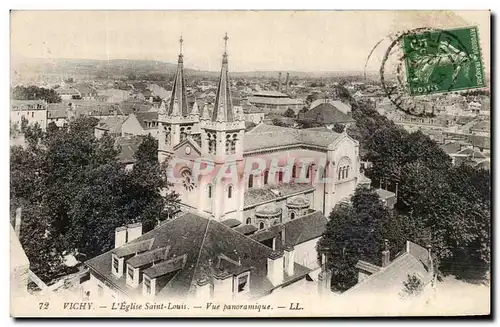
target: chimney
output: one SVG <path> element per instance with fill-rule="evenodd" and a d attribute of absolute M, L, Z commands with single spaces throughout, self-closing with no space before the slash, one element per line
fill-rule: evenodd
<path fill-rule="evenodd" d="M 281 81 L 281 77 L 282 73 L 280 72 L 279 71 L 278 80 L 278 91 L 281 92 L 281 88 L 282 84 Z"/>
<path fill-rule="evenodd" d="M 117 248 L 127 243 L 127 228 L 126 226 L 122 226 L 115 229 L 115 248 Z"/>
<path fill-rule="evenodd" d="M 288 94 L 289 86 L 289 72 L 287 72 L 285 84 L 285 93 Z"/>
<path fill-rule="evenodd" d="M 127 242 L 130 242 L 136 239 L 142 235 L 142 223 L 140 222 L 136 223 L 127 225 L 127 235 L 128 237 Z"/>
<path fill-rule="evenodd" d="M 429 272 L 433 273 L 434 269 L 433 264 L 432 254 L 431 251 L 432 247 L 429 243 L 427 246 L 428 258 L 428 260 Z"/>
<path fill-rule="evenodd" d="M 325 254 L 321 254 L 321 271 L 318 276 L 318 292 L 320 296 L 331 293 L 331 285 L 332 273 L 331 269 L 328 268 L 327 261 L 327 257 Z"/>
<path fill-rule="evenodd" d="M 287 275 L 289 276 L 293 276 L 294 274 L 294 263 L 295 265 L 294 258 L 294 247 L 287 247 L 284 252 L 284 269 Z"/>
<path fill-rule="evenodd" d="M 15 233 L 18 238 L 20 238 L 20 234 L 22 215 L 22 209 L 23 208 L 20 207 L 16 208 L 15 219 L 15 223 L 14 227 Z"/>
<path fill-rule="evenodd" d="M 282 251 L 273 251 L 267 259 L 267 277 L 271 282 L 275 286 L 279 285 L 283 282 L 284 276 L 284 260 Z"/>
<path fill-rule="evenodd" d="M 384 240 L 384 245 L 385 249 L 386 250 L 382 251 L 382 267 L 386 267 L 390 262 L 390 256 L 389 243 L 387 239 Z"/>
<path fill-rule="evenodd" d="M 212 286 L 209 279 L 205 277 L 201 277 L 203 278 L 198 279 L 196 283 L 196 297 L 199 299 L 203 299 L 207 300 L 211 298 L 212 296 Z"/>

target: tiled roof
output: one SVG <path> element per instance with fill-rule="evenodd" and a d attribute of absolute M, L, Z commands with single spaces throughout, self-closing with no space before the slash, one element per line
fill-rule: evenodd
<path fill-rule="evenodd" d="M 449 154 L 453 154 L 459 152 L 461 147 L 460 143 L 456 142 L 449 142 L 449 143 L 441 145 L 440 144 L 440 148 L 446 153 Z"/>
<path fill-rule="evenodd" d="M 381 267 L 367 262 L 362 260 L 360 260 L 356 263 L 355 268 L 361 269 L 368 272 L 372 274 L 378 272 L 381 268 Z"/>
<path fill-rule="evenodd" d="M 126 117 L 120 116 L 112 116 L 110 117 L 102 118 L 98 123 L 97 127 L 96 128 L 105 130 L 115 134 L 121 134 L 121 130 L 123 123 L 126 119 Z"/>
<path fill-rule="evenodd" d="M 298 99 L 284 98 L 278 97 L 250 96 L 249 98 L 248 96 L 248 101 L 253 104 L 264 105 L 300 105 L 304 103 L 300 100 Z"/>
<path fill-rule="evenodd" d="M 281 146 L 294 145 L 311 145 L 325 148 L 336 140 L 341 134 L 328 130 L 299 129 L 276 126 L 275 125 L 259 124 L 246 134 L 244 145 L 244 151 L 252 151 Z"/>
<path fill-rule="evenodd" d="M 491 125 L 490 121 L 480 121 L 472 126 L 471 129 L 472 130 L 488 132 L 490 131 L 490 125 Z"/>
<path fill-rule="evenodd" d="M 165 259 L 168 254 L 168 251 L 169 247 L 163 247 L 165 248 L 160 248 L 140 254 L 137 255 L 128 260 L 127 263 L 134 267 L 141 267 L 145 265 L 160 261 Z"/>
<path fill-rule="evenodd" d="M 312 213 L 289 221 L 284 224 L 285 232 L 285 241 L 286 245 L 290 246 L 294 246 L 319 237 L 322 235 L 326 228 L 326 225 L 328 221 L 326 217 L 319 211 L 316 211 Z"/>
<path fill-rule="evenodd" d="M 140 242 L 136 242 L 134 243 L 128 244 L 113 251 L 113 253 L 119 257 L 123 257 L 144 252 L 150 250 L 154 240 L 153 238 L 145 240 L 144 240 Z"/>
<path fill-rule="evenodd" d="M 158 121 L 158 112 L 154 111 L 155 112 L 148 111 L 146 112 L 139 112 L 135 113 L 135 115 L 137 118 L 140 124 L 143 129 L 151 129 L 146 125 L 146 121 L 150 121 L 150 122 L 154 121 Z M 156 129 L 156 127 L 153 127 L 153 129 Z"/>
<path fill-rule="evenodd" d="M 280 198 L 287 197 L 293 194 L 300 193 L 310 190 L 314 190 L 314 186 L 309 184 L 295 183 L 283 183 L 285 184 L 268 185 L 264 187 L 258 188 L 254 188 L 246 189 L 244 196 L 244 206 L 249 207 L 254 206 L 268 202 L 273 201 Z"/>
<path fill-rule="evenodd" d="M 288 95 L 280 92 L 278 91 L 261 91 L 253 94 L 253 96 L 260 97 L 288 97 Z"/>
<path fill-rule="evenodd" d="M 282 232 L 284 229 L 285 237 L 285 246 L 295 246 L 311 240 L 320 237 L 326 229 L 327 219 L 320 211 L 314 211 L 306 215 L 289 221 L 283 224 L 273 226 L 265 230 L 259 231 L 249 237 L 256 241 L 260 242 L 277 237 L 276 245 L 281 247 L 282 241 Z"/>
<path fill-rule="evenodd" d="M 311 109 L 305 113 L 302 119 L 314 121 L 323 124 L 346 123 L 353 122 L 355 121 L 352 117 L 346 114 L 339 109 L 335 106 L 330 103 L 323 103 Z"/>
<path fill-rule="evenodd" d="M 134 155 L 143 139 L 143 136 L 131 136 L 127 137 L 116 137 L 115 144 L 120 147 L 120 152 L 118 156 L 118 160 L 123 163 L 131 163 L 135 162 Z"/>
<path fill-rule="evenodd" d="M 235 227 L 241 224 L 241 222 L 239 220 L 235 219 L 228 219 L 221 222 L 221 223 L 231 228 Z"/>
<path fill-rule="evenodd" d="M 187 256 L 184 254 L 183 256 L 171 259 L 153 266 L 145 270 L 144 269 L 144 274 L 151 278 L 155 278 L 161 276 L 174 272 L 181 270 L 184 266 L 186 261 Z"/>
<path fill-rule="evenodd" d="M 165 223 L 129 243 L 134 244 L 153 239 L 151 249 L 164 248 L 170 246 L 166 262 L 155 264 L 155 269 L 148 268 L 145 272 L 150 277 L 171 273 L 169 282 L 162 288 L 158 289 L 156 296 L 160 298 L 185 297 L 189 295 L 192 287 L 199 280 L 218 274 L 231 274 L 246 270 L 250 271 L 251 296 L 255 297 L 269 293 L 274 287 L 267 277 L 267 258 L 272 256 L 273 250 L 230 228 L 219 222 L 190 213 L 186 213 L 178 218 Z M 130 289 L 125 284 L 125 275 L 118 279 L 112 276 L 111 269 L 111 253 L 122 250 L 123 247 L 107 252 L 86 262 L 91 271 L 106 279 L 108 283 L 130 296 L 140 295 L 141 285 L 136 289 Z M 285 276 L 284 283 L 298 277 L 302 277 L 311 270 L 296 263 L 294 276 Z M 231 260 L 226 262 L 220 267 L 215 266 L 221 256 L 234 259 L 239 264 L 231 264 Z M 223 267 L 225 271 L 220 271 Z"/>
<path fill-rule="evenodd" d="M 245 235 L 248 235 L 253 233 L 258 230 L 257 229 L 254 225 L 241 225 L 233 229 Z"/>

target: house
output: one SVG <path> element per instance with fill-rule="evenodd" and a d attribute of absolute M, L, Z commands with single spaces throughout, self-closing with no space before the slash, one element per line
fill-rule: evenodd
<path fill-rule="evenodd" d="M 94 129 L 94 133 L 96 138 L 101 138 L 105 133 L 109 135 L 114 137 L 121 136 L 122 132 L 122 126 L 127 117 L 121 116 L 110 116 L 112 117 L 101 118 L 97 125 Z"/>
<path fill-rule="evenodd" d="M 317 99 L 312 102 L 310 106 L 310 109 L 312 109 L 322 104 L 323 104 L 327 103 L 332 105 L 339 110 L 345 114 L 349 114 L 352 110 L 350 105 L 341 101 L 327 98 L 322 98 L 324 99 Z"/>
<path fill-rule="evenodd" d="M 62 100 L 69 100 L 82 99 L 82 95 L 81 94 L 78 90 L 72 87 L 60 87 L 55 89 L 56 93 L 60 96 Z"/>
<path fill-rule="evenodd" d="M 263 122 L 264 118 L 264 110 L 261 108 L 259 108 L 246 101 L 242 101 L 241 106 L 242 109 L 244 114 L 245 120 L 245 121 L 250 122 L 252 122 L 256 124 Z"/>
<path fill-rule="evenodd" d="M 116 137 L 115 141 L 115 145 L 119 150 L 118 158 L 118 162 L 124 165 L 126 170 L 131 171 L 136 161 L 135 154 L 143 140 L 143 135 L 139 136 L 127 136 L 123 137 L 123 136 Z"/>
<path fill-rule="evenodd" d="M 90 85 L 86 83 L 81 83 L 76 85 L 72 87 L 79 92 L 80 96 L 81 99 L 86 100 L 96 100 L 98 93 L 96 89 Z"/>
<path fill-rule="evenodd" d="M 354 286 L 342 294 L 342 296 L 351 297 L 369 295 L 376 298 L 378 295 L 399 297 L 404 295 L 404 283 L 408 280 L 409 276 L 414 276 L 419 280 L 423 290 L 432 286 L 435 278 L 434 269 L 430 248 L 425 248 L 408 240 L 404 249 L 398 253 L 391 259 L 391 254 L 387 247 L 382 253 L 382 262 L 381 266 L 361 260 L 357 262 L 356 267 L 358 270 L 358 283 Z"/>
<path fill-rule="evenodd" d="M 19 129 L 21 128 L 22 121 L 26 121 L 28 125 L 34 125 L 36 122 L 40 126 L 42 130 L 45 130 L 47 126 L 47 115 L 48 105 L 46 101 L 42 100 L 11 100 L 10 123 L 14 125 Z"/>
<path fill-rule="evenodd" d="M 490 170 L 490 158 L 489 153 L 483 152 L 474 148 L 473 146 L 468 143 L 461 141 L 463 142 L 449 142 L 440 146 L 441 149 L 451 157 L 453 165 L 467 164 L 475 167 L 479 167 Z"/>
<path fill-rule="evenodd" d="M 379 195 L 379 196 L 383 204 L 386 205 L 389 209 L 393 209 L 397 201 L 397 198 L 395 193 L 389 191 L 384 189 L 379 188 L 374 191 Z"/>
<path fill-rule="evenodd" d="M 293 287 L 297 281 L 306 279 L 311 270 L 294 260 L 294 247 L 276 242 L 276 250 L 251 239 L 225 223 L 192 213 L 186 213 L 181 216 L 162 224 L 148 233 L 142 234 L 142 227 L 140 223 L 117 228 L 115 232 L 115 248 L 86 262 L 90 272 L 90 280 L 85 286 L 92 300 L 107 299 L 115 301 L 141 299 L 157 301 L 195 297 L 199 300 L 222 299 L 242 301 L 261 298 L 286 287 Z"/>
<path fill-rule="evenodd" d="M 482 120 L 484 121 L 480 121 L 473 125 L 470 129 L 470 133 L 474 135 L 482 136 L 486 136 L 489 137 L 490 135 L 490 128 L 491 122 L 488 120 Z"/>
<path fill-rule="evenodd" d="M 138 112 L 130 114 L 124 122 L 123 121 L 121 134 L 122 136 L 141 135 L 150 135 L 157 138 L 158 130 L 158 112 L 152 112 L 148 111 L 146 112 Z"/>
<path fill-rule="evenodd" d="M 299 113 L 298 121 L 302 121 L 313 122 L 331 128 L 336 124 L 341 124 L 347 126 L 354 124 L 355 120 L 349 115 L 345 113 L 334 105 L 330 103 L 323 103 L 311 109 L 305 113 Z"/>

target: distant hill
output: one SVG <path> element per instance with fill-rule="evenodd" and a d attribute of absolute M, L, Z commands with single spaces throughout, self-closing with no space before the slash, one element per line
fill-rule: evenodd
<path fill-rule="evenodd" d="M 163 77 L 174 73 L 177 67 L 177 63 L 166 62 L 151 60 L 134 60 L 120 59 L 104 60 L 82 59 L 49 59 L 27 58 L 17 58 L 13 57 L 11 63 L 12 79 L 22 79 L 27 77 L 40 76 L 52 76 L 56 79 L 71 77 L 86 78 L 117 78 L 117 77 L 145 75 Z M 362 76 L 363 72 L 311 72 L 289 71 L 291 77 L 306 78 L 326 78 L 348 76 Z M 232 76 L 238 78 L 277 78 L 278 71 L 253 71 L 249 72 L 231 72 Z M 218 77 L 219 71 L 204 71 L 185 68 L 186 75 L 205 77 Z"/>

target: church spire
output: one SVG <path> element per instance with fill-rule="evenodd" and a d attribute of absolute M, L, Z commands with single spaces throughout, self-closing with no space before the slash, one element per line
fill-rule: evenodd
<path fill-rule="evenodd" d="M 174 83 L 170 100 L 167 114 L 170 116 L 186 116 L 189 114 L 187 98 L 186 93 L 186 84 L 184 76 L 183 67 L 183 59 L 182 48 L 184 40 L 183 41 L 182 34 L 179 40 L 180 46 L 180 52 L 178 58 L 178 63 L 177 70 L 175 76 Z"/>
<path fill-rule="evenodd" d="M 224 39 L 225 44 L 221 70 L 215 102 L 213 111 L 212 116 L 212 121 L 221 122 L 231 122 L 237 120 L 232 103 L 231 88 L 228 69 L 227 46 L 228 37 L 226 32 Z"/>

